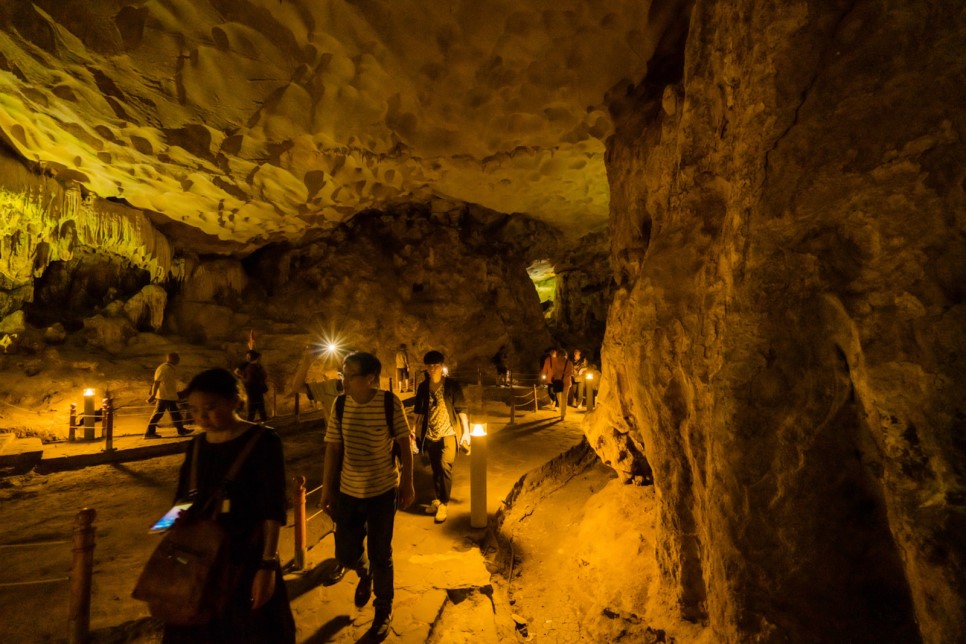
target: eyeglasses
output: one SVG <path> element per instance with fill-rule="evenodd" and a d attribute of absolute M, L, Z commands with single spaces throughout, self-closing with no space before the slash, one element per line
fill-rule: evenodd
<path fill-rule="evenodd" d="M 440 369 L 444 366 L 443 365 L 442 363 L 438 363 L 434 364 L 430 364 L 426 365 L 427 370 L 428 369 Z"/>

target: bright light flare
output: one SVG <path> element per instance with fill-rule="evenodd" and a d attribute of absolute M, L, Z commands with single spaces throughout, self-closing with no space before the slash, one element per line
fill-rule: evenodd
<path fill-rule="evenodd" d="M 344 339 L 338 334 L 330 333 L 328 334 L 320 334 L 320 339 L 315 346 L 319 355 L 329 358 L 333 358 L 340 359 L 347 351 Z"/>
<path fill-rule="evenodd" d="M 471 436 L 483 436 L 487 435 L 486 424 L 482 423 L 477 423 L 472 426 L 471 432 Z"/>
<path fill-rule="evenodd" d="M 84 391 L 84 396 L 87 397 L 93 397 L 95 394 L 95 390 L 92 388 L 86 388 Z"/>

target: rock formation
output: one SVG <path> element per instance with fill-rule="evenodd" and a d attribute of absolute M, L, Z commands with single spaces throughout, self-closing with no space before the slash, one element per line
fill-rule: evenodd
<path fill-rule="evenodd" d="M 629 480 L 646 453 L 662 505 L 660 555 L 668 589 L 686 617 L 708 622 L 721 641 L 955 641 L 965 637 L 963 384 L 964 284 L 964 113 L 961 99 L 966 33 L 962 8 L 947 4 L 900 7 L 878 2 L 837 5 L 813 2 L 770 8 L 754 2 L 695 4 L 688 32 L 662 43 L 645 79 L 615 103 L 616 133 L 607 159 L 612 182 L 613 255 L 619 287 L 608 321 L 604 360 L 609 414 L 592 430 L 600 449 Z"/>

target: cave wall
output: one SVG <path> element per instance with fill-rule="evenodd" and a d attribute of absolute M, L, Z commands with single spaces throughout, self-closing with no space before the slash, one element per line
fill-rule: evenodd
<path fill-rule="evenodd" d="M 646 455 L 661 505 L 663 599 L 687 619 L 708 624 L 716 641 L 810 641 L 945 642 L 966 640 L 965 499 L 964 490 L 966 355 L 966 212 L 964 194 L 966 111 L 961 97 L 966 67 L 966 15 L 958 3 L 822 2 L 768 3 L 742 0 L 732 3 L 695 2 L 687 34 L 661 43 L 645 81 L 613 100 L 616 132 L 608 147 L 613 267 L 618 287 L 608 320 L 600 413 L 588 432 L 592 444 L 626 481 L 640 481 Z"/>
<path fill-rule="evenodd" d="M 192 346 L 223 353 L 214 364 L 231 367 L 243 360 L 250 331 L 254 331 L 279 394 L 289 394 L 306 359 L 314 357 L 309 376 L 316 379 L 337 363 L 322 358 L 320 346 L 327 337 L 340 341 L 342 349 L 371 350 L 384 361 L 384 377 L 395 376 L 391 369 L 396 347 L 405 341 L 417 371 L 424 351 L 442 349 L 455 375 L 475 382 L 479 368 L 488 380 L 495 376 L 490 358 L 502 345 L 509 349 L 509 363 L 514 370 L 537 363 L 541 349 L 552 342 L 534 285 L 526 272 L 534 247 L 557 250 L 559 231 L 524 216 L 506 216 L 481 207 L 441 200 L 361 213 L 329 232 L 312 235 L 301 243 L 270 243 L 249 254 L 243 245 L 221 242 L 185 226 L 156 227 L 146 213 L 126 205 L 83 195 L 73 182 L 65 187 L 59 180 L 9 159 L 0 166 L 0 334 L 3 353 L 40 355 L 50 346 L 78 346 L 83 357 L 107 354 L 114 360 L 177 349 L 191 353 Z M 20 361 L 26 374 L 35 377 L 55 362 Z M 118 399 L 125 397 L 124 384 L 111 386 Z"/>
<path fill-rule="evenodd" d="M 441 201 L 430 204 L 410 204 L 389 210 L 361 213 L 323 239 L 301 246 L 281 245 L 265 249 L 246 261 L 252 284 L 246 299 L 263 303 L 255 313 L 261 317 L 297 323 L 321 336 L 338 337 L 345 346 L 376 352 L 388 366 L 399 343 L 407 343 L 412 366 L 418 367 L 426 350 L 441 349 L 460 376 L 475 380 L 477 368 L 492 378 L 490 358 L 500 346 L 508 346 L 510 368 L 537 363 L 540 350 L 551 341 L 535 288 L 526 273 L 533 242 L 554 245 L 556 232 L 542 224 L 519 216 L 508 217 L 477 207 Z"/>

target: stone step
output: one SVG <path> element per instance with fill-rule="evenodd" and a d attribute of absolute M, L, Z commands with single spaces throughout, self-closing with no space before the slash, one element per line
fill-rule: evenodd
<path fill-rule="evenodd" d="M 41 462 L 44 450 L 42 441 L 37 437 L 18 438 L 12 433 L 6 433 L 0 441 L 0 469 L 8 473 L 19 473 L 28 471 Z"/>

